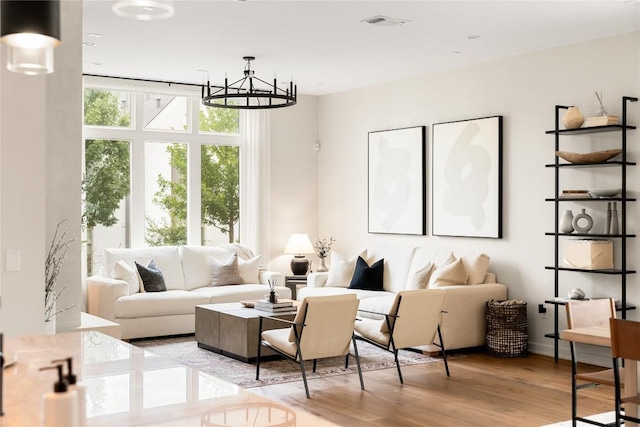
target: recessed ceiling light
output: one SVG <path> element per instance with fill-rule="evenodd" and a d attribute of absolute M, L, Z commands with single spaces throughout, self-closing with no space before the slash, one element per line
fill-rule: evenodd
<path fill-rule="evenodd" d="M 199 69 L 195 71 L 199 72 L 208 72 L 208 70 L 204 69 Z"/>
<path fill-rule="evenodd" d="M 401 26 L 406 23 L 411 22 L 411 21 L 404 19 L 388 17 L 388 16 L 377 15 L 363 20 L 361 22 L 379 26 Z"/>
<path fill-rule="evenodd" d="M 480 38 L 482 36 L 476 35 L 468 35 L 467 38 L 471 40 L 475 40 Z"/>
<path fill-rule="evenodd" d="M 112 5 L 112 9 L 114 13 L 120 16 L 146 21 L 151 20 L 156 20 L 170 18 L 176 13 L 171 0 L 115 0 Z"/>
<path fill-rule="evenodd" d="M 100 62 L 91 62 L 91 65 L 100 66 L 103 64 Z"/>
<path fill-rule="evenodd" d="M 83 42 L 83 45 L 87 47 L 95 47 L 96 45 L 96 43 L 92 42 Z"/>
<path fill-rule="evenodd" d="M 452 51 L 452 53 L 457 54 L 462 54 L 462 52 L 460 51 Z"/>
<path fill-rule="evenodd" d="M 90 37 L 96 38 L 100 38 L 104 35 L 97 33 L 87 33 L 87 36 Z"/>

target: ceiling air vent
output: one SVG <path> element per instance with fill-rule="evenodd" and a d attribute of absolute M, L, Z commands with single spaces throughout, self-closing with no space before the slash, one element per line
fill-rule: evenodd
<path fill-rule="evenodd" d="M 395 18 L 379 15 L 373 17 L 362 20 L 361 22 L 379 26 L 400 26 L 411 21 L 408 20 Z"/>

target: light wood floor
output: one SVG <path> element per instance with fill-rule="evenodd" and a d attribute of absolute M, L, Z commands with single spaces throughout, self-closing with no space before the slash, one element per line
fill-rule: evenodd
<path fill-rule="evenodd" d="M 366 391 L 360 390 L 357 374 L 309 380 L 311 399 L 306 399 L 302 382 L 289 383 L 251 389 L 251 391 L 319 416 L 338 424 L 351 427 L 368 426 L 384 427 L 403 426 L 538 426 L 571 419 L 571 400 L 570 363 L 566 361 L 553 362 L 553 358 L 533 354 L 525 358 L 495 358 L 479 352 L 468 354 L 464 357 L 449 361 L 451 377 L 447 379 L 442 362 L 403 367 L 404 385 L 400 385 L 395 368 L 363 373 Z M 579 414 L 584 416 L 613 410 L 613 387 L 580 390 L 578 404 Z M 585 369 L 594 369 L 586 365 Z"/>

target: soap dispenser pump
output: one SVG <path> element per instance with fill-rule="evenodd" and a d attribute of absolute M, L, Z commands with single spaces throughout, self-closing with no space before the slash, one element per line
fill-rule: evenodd
<path fill-rule="evenodd" d="M 54 388 L 53 392 L 46 393 L 43 397 L 44 423 L 44 427 L 63 427 L 76 426 L 79 424 L 78 415 L 78 403 L 77 392 L 74 390 L 68 390 L 68 384 L 64 377 L 62 364 L 55 365 L 41 368 L 39 370 L 58 369 L 58 381 L 54 383 Z"/>
<path fill-rule="evenodd" d="M 78 427 L 86 427 L 86 393 L 84 385 L 77 380 L 77 375 L 73 374 L 72 357 L 67 357 L 69 358 L 51 361 L 55 364 L 62 363 L 66 363 L 68 370 L 65 378 L 68 384 L 68 390 L 71 391 L 75 390 L 77 392 L 78 404 Z"/>

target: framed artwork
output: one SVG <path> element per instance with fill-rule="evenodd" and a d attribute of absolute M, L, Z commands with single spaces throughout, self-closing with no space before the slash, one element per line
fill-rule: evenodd
<path fill-rule="evenodd" d="M 407 128 L 370 132 L 368 138 L 368 233 L 379 233 L 421 235 L 426 235 L 426 163 L 425 156 L 426 126 L 419 126 Z"/>
<path fill-rule="evenodd" d="M 433 124 L 432 129 L 432 225 L 433 235 L 493 238 L 502 238 L 502 151 L 503 135 L 502 128 L 503 116 L 494 116 L 485 118 Z"/>

